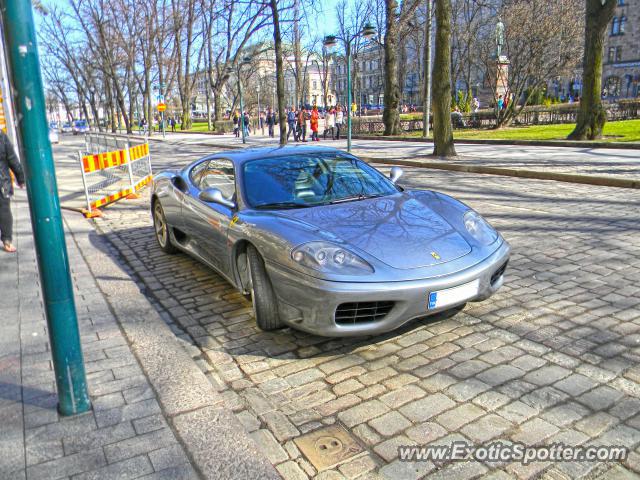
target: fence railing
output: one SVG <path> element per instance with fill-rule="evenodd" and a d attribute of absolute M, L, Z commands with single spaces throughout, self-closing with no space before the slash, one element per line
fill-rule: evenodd
<path fill-rule="evenodd" d="M 82 211 L 87 218 L 101 215 L 99 208 L 122 198 L 137 198 L 137 192 L 152 181 L 152 174 L 151 157 L 148 143 L 141 143 L 132 146 L 128 138 L 98 134 L 87 134 L 86 139 L 86 151 L 78 154 L 86 201 L 86 208 Z M 99 153 L 87 153 L 93 151 Z"/>
<path fill-rule="evenodd" d="M 143 137 L 129 136 L 96 132 L 93 132 L 85 134 L 85 153 L 100 153 L 124 149 L 129 147 L 146 143 L 146 139 Z"/>
<path fill-rule="evenodd" d="M 571 123 L 576 123 L 579 108 L 579 104 L 558 105 L 548 107 L 540 106 L 528 106 L 513 120 L 512 125 L 521 126 Z M 482 110 L 475 113 L 452 114 L 452 121 L 454 128 L 495 128 L 498 122 L 497 112 L 493 110 Z M 640 118 L 640 100 L 628 100 L 614 103 L 604 104 L 608 121 L 636 119 Z M 369 119 L 365 117 L 353 117 L 352 122 L 352 133 L 363 135 L 374 135 L 384 133 L 384 124 L 381 119 Z M 400 120 L 400 127 L 402 132 L 422 131 L 423 127 L 423 119 L 416 118 L 411 120 Z M 430 117 L 431 123 L 434 117 Z"/>

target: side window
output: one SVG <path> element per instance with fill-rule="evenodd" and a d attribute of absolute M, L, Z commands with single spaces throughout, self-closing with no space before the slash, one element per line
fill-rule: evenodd
<path fill-rule="evenodd" d="M 218 188 L 226 198 L 231 199 L 235 194 L 235 175 L 232 162 L 230 160 L 222 159 L 215 159 L 209 161 L 200 178 L 199 187 L 202 190 L 209 188 Z"/>
<path fill-rule="evenodd" d="M 201 162 L 192 169 L 190 174 L 190 178 L 193 185 L 199 188 L 200 182 L 204 171 L 208 163 L 208 161 Z"/>

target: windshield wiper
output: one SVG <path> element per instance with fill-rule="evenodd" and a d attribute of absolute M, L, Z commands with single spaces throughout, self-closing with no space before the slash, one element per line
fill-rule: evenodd
<path fill-rule="evenodd" d="M 313 206 L 308 204 L 295 202 L 275 202 L 273 203 L 268 203 L 256 205 L 253 207 L 256 209 L 286 209 L 301 208 L 305 208 Z"/>
<path fill-rule="evenodd" d="M 368 195 L 364 194 L 360 194 L 352 196 L 342 198 L 330 201 L 328 204 L 334 204 L 352 201 L 361 200 L 385 196 L 387 194 L 379 193 L 377 194 L 370 194 Z"/>

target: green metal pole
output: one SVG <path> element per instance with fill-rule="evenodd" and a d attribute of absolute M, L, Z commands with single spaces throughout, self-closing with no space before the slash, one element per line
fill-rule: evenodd
<path fill-rule="evenodd" d="M 65 242 L 51 146 L 48 137 L 48 129 L 31 2 L 27 0 L 5 0 L 0 3 L 6 43 L 8 50 L 10 76 L 13 83 L 19 121 L 18 129 L 23 149 L 23 159 L 32 225 L 39 269 L 58 395 L 58 409 L 61 415 L 72 415 L 84 412 L 91 408 L 87 386 L 76 313 L 67 251 Z"/>
<path fill-rule="evenodd" d="M 351 153 L 351 52 L 350 43 L 348 40 L 346 43 L 347 69 L 347 104 L 346 108 L 347 122 L 347 151 Z"/>
<path fill-rule="evenodd" d="M 240 114 L 240 125 L 242 136 L 242 141 L 244 145 L 246 142 L 245 133 L 243 104 L 242 91 L 242 87 L 240 79 L 240 71 L 238 68 L 238 86 L 239 92 Z"/>

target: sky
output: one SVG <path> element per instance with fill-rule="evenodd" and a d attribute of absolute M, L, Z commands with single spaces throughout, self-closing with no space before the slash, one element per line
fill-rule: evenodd
<path fill-rule="evenodd" d="M 338 0 L 321 0 L 319 3 L 323 13 L 314 19 L 315 27 L 324 35 L 335 34 L 338 30 L 337 26 L 336 5 Z M 350 3 L 352 3 L 359 0 L 350 0 Z"/>

